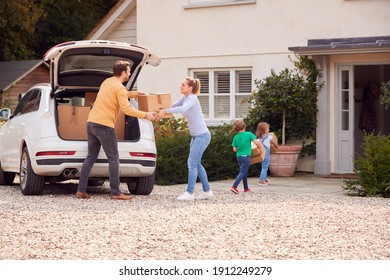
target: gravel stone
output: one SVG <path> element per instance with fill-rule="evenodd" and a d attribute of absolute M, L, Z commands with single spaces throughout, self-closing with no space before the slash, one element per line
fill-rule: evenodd
<path fill-rule="evenodd" d="M 89 187 L 92 199 L 82 200 L 75 197 L 77 185 L 72 182 L 48 185 L 42 196 L 22 196 L 18 185 L 0 186 L 0 260 L 24 260 L 28 259 L 47 260 L 221 260 L 246 260 L 261 259 L 276 260 L 287 259 L 308 260 L 390 260 L 390 200 L 382 198 L 352 197 L 343 194 L 339 195 L 272 192 L 272 187 L 285 181 L 271 178 L 274 185 L 266 188 L 253 186 L 251 192 L 234 194 L 229 189 L 230 183 L 225 184 L 211 183 L 214 197 L 208 200 L 179 201 L 175 198 L 183 192 L 185 185 L 156 186 L 150 196 L 133 196 L 132 201 L 112 201 L 107 181 L 102 187 Z M 122 191 L 127 193 L 127 185 L 121 184 Z M 195 189 L 196 195 L 201 191 L 199 183 Z"/>

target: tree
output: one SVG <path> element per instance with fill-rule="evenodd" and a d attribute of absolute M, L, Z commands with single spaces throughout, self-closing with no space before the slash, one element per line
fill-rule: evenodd
<path fill-rule="evenodd" d="M 65 41 L 82 40 L 105 15 L 119 0 L 1 0 L 0 5 L 0 60 L 41 59 L 45 52 L 52 47 Z"/>
<path fill-rule="evenodd" d="M 77 40 L 82 40 L 115 4 L 118 0 L 44 0 L 44 14 L 41 19 L 37 22 L 37 31 L 35 35 L 35 41 L 34 50 L 38 57 L 42 57 L 47 50 L 56 45 L 63 42 Z"/>
<path fill-rule="evenodd" d="M 31 43 L 35 29 L 36 23 L 43 13 L 43 9 L 41 4 L 37 4 L 34 0 L 2 0 L 0 3 L 0 61 L 9 60 L 31 59 L 35 57 L 33 49 L 31 47 Z"/>

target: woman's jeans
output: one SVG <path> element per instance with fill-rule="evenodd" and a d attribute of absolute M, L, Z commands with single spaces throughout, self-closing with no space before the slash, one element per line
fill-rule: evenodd
<path fill-rule="evenodd" d="M 98 157 L 99 152 L 101 147 L 102 147 L 107 157 L 109 166 L 109 178 L 111 191 L 111 195 L 119 195 L 121 192 L 119 188 L 120 183 L 119 178 L 119 158 L 117 138 L 116 133 L 114 128 L 102 125 L 95 123 L 87 122 L 88 148 L 88 154 L 82 166 L 80 174 L 79 183 L 77 191 L 82 192 L 86 192 L 88 180 L 89 175 L 92 168 Z"/>
<path fill-rule="evenodd" d="M 192 136 L 190 147 L 190 151 L 187 162 L 188 166 L 188 181 L 187 192 L 191 194 L 195 191 L 194 190 L 197 178 L 199 176 L 202 186 L 204 192 L 209 192 L 210 188 L 206 171 L 201 163 L 201 159 L 204 152 L 211 141 L 211 137 L 210 133 L 206 133 L 196 136 Z"/>
<path fill-rule="evenodd" d="M 248 189 L 248 181 L 247 183 L 248 172 L 250 164 L 250 156 L 238 156 L 237 159 L 237 161 L 240 167 L 240 169 L 239 173 L 236 178 L 233 184 L 233 187 L 237 188 L 237 187 L 241 181 L 242 180 L 243 181 L 244 189 Z"/>
<path fill-rule="evenodd" d="M 270 148 L 265 146 L 264 147 L 266 151 L 266 154 L 264 159 L 261 163 L 261 171 L 259 179 L 261 181 L 263 181 L 267 179 L 267 174 L 270 162 Z"/>

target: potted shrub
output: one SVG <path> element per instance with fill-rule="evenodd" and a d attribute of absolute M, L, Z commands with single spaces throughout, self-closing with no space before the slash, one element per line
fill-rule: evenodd
<path fill-rule="evenodd" d="M 299 69 L 290 69 L 286 68 L 277 75 L 273 69 L 270 75 L 261 80 L 255 80 L 256 88 L 248 101 L 253 105 L 250 109 L 248 116 L 245 120 L 254 130 L 260 121 L 265 121 L 269 123 L 271 130 L 281 137 L 281 143 L 277 152 L 271 153 L 270 171 L 273 176 L 293 176 L 295 172 L 298 155 L 302 152 L 306 154 L 311 154 L 315 153 L 315 141 L 317 105 L 317 98 L 318 88 L 316 84 L 317 72 L 314 62 L 305 57 L 300 57 L 298 62 L 295 62 L 295 66 Z M 294 138 L 303 141 L 298 145 L 287 145 L 286 142 L 288 138 Z M 305 145 L 308 138 L 313 141 L 310 145 Z M 305 76 L 297 71 L 305 69 Z"/>

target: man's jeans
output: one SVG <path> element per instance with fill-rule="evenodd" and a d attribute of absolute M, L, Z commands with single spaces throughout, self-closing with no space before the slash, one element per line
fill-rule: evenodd
<path fill-rule="evenodd" d="M 244 187 L 244 189 L 248 189 L 248 181 L 247 183 L 248 172 L 250 164 L 250 156 L 238 156 L 237 159 L 237 161 L 240 167 L 240 169 L 239 173 L 236 178 L 233 184 L 233 187 L 237 188 L 242 179 Z"/>
<path fill-rule="evenodd" d="M 119 160 L 118 145 L 117 140 L 116 133 L 114 128 L 94 123 L 87 122 L 88 148 L 88 154 L 82 166 L 79 182 L 78 189 L 77 191 L 82 192 L 86 192 L 88 180 L 89 175 L 92 168 L 98 157 L 99 152 L 101 147 L 102 147 L 108 159 L 109 169 L 109 177 L 111 192 L 112 195 L 119 195 L 121 192 L 119 188 L 120 183 L 119 178 Z"/>
<path fill-rule="evenodd" d="M 188 163 L 188 181 L 187 192 L 191 194 L 195 191 L 194 190 L 198 175 L 201 181 L 202 187 L 204 192 L 209 192 L 210 188 L 206 171 L 201 164 L 201 159 L 204 152 L 211 141 L 211 137 L 210 133 L 205 133 L 200 135 L 192 137 L 190 147 L 190 151 L 187 163 Z"/>

